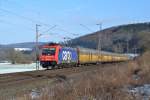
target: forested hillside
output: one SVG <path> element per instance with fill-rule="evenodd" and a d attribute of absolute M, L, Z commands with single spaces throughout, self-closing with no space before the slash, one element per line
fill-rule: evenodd
<path fill-rule="evenodd" d="M 124 53 L 128 51 L 128 52 L 132 53 L 136 52 L 140 53 L 150 48 L 149 43 L 150 45 L 150 23 L 148 22 L 146 23 L 142 23 L 132 24 L 124 25 L 113 27 L 89 34 L 78 38 L 74 39 L 73 40 L 68 42 L 68 45 L 76 46 L 80 46 L 90 48 L 95 48 L 96 50 L 98 43 L 98 38 L 100 34 L 101 44 L 102 50 L 106 50 L 108 51 Z"/>

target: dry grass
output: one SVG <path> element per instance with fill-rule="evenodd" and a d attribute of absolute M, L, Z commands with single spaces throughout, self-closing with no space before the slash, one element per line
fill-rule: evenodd
<path fill-rule="evenodd" d="M 126 86 L 131 85 L 139 85 L 145 83 L 149 83 L 150 77 L 149 72 L 150 74 L 150 61 L 149 63 L 150 52 L 146 52 L 142 57 L 134 61 L 131 61 L 127 63 L 119 64 L 114 65 L 109 67 L 100 68 L 95 71 L 93 71 L 86 73 L 82 73 L 80 76 L 79 75 L 77 80 L 70 81 L 69 79 L 56 84 L 52 87 L 48 87 L 44 88 L 41 92 L 42 93 L 39 97 L 39 98 L 35 100 L 135 100 L 135 97 L 129 94 L 122 91 L 121 89 Z M 134 74 L 140 76 L 140 79 L 137 80 L 132 77 Z M 26 95 L 26 99 L 21 99 L 24 100 L 32 100 L 30 96 L 31 95 Z"/>
<path fill-rule="evenodd" d="M 89 72 L 87 73 L 83 73 L 78 80 L 78 81 L 71 82 L 68 80 L 66 80 L 66 82 L 59 83 L 54 86 L 54 88 L 45 88 L 45 90 L 43 90 L 41 95 L 39 98 L 39 100 L 95 100 L 93 99 L 98 100 L 133 100 L 134 98 L 126 93 L 123 92 L 119 89 L 122 87 L 132 82 L 131 78 L 129 78 L 129 74 L 127 70 L 128 70 L 127 68 L 118 66 L 119 65 L 115 65 L 115 66 L 105 68 L 101 68 L 96 71 Z M 28 100 L 32 99 L 30 98 L 31 99 L 26 99 Z"/>

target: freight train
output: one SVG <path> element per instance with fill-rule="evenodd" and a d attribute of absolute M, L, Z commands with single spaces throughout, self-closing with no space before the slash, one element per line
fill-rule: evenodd
<path fill-rule="evenodd" d="M 40 60 L 40 64 L 43 68 L 47 68 L 47 69 L 51 67 L 52 68 L 54 68 L 56 66 L 61 67 L 67 65 L 78 66 L 84 64 L 93 64 L 102 63 L 115 62 L 119 62 L 126 61 L 130 60 L 130 57 L 128 55 L 115 53 L 100 51 L 92 49 L 83 48 L 79 47 L 78 48 L 64 47 L 58 44 L 46 44 L 48 45 L 43 45 L 41 48 Z"/>

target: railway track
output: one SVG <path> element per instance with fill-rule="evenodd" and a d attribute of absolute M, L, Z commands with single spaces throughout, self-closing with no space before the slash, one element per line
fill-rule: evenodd
<path fill-rule="evenodd" d="M 21 92 L 29 91 L 35 88 L 37 88 L 45 86 L 45 84 L 49 84 L 49 82 L 53 79 L 61 78 L 66 77 L 73 74 L 85 72 L 90 71 L 97 70 L 98 68 L 102 68 L 104 66 L 106 67 L 112 65 L 110 64 L 107 64 L 103 65 L 93 65 L 78 67 L 66 68 L 54 70 L 46 70 L 34 71 L 26 72 L 22 72 L 7 74 L 1 74 L 0 77 L 0 97 L 11 96 L 13 96 Z"/>
<path fill-rule="evenodd" d="M 6 74 L 0 74 L 0 89 L 2 85 L 4 85 L 20 81 L 20 82 L 22 81 L 24 81 L 22 82 L 31 80 L 36 79 L 40 79 L 38 78 L 43 79 L 41 78 L 45 79 L 48 79 L 57 77 L 59 75 L 66 75 L 66 76 L 70 74 L 83 72 L 84 71 L 88 71 L 92 70 L 96 68 L 99 68 L 104 66 L 106 66 L 104 67 L 109 66 L 113 64 L 107 64 L 103 65 L 93 65 L 78 67 L 73 67 L 60 69 L 48 70 L 31 71 L 25 72 L 21 72 Z"/>

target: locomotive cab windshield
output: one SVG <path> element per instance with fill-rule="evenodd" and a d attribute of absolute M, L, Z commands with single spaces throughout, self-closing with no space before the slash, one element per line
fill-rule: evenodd
<path fill-rule="evenodd" d="M 42 51 L 42 55 L 54 56 L 56 52 L 56 48 L 43 48 Z"/>

